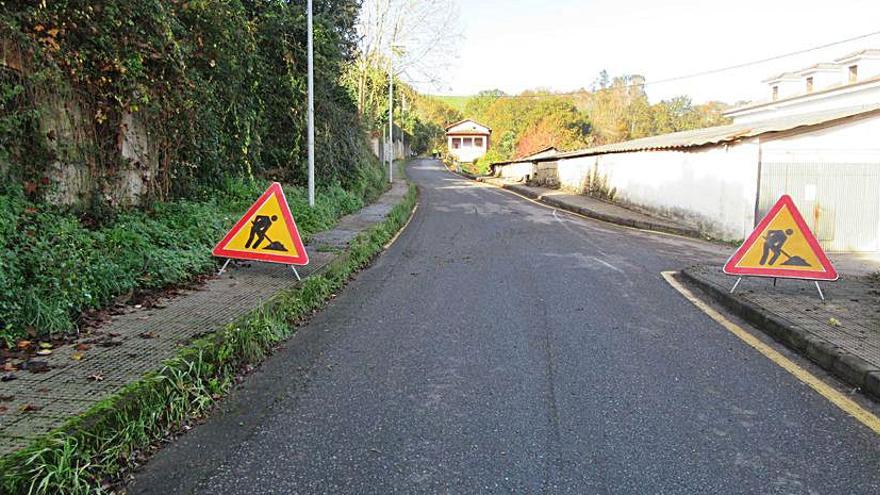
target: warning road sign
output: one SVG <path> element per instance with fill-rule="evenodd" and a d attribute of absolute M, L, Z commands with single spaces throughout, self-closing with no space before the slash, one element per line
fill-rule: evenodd
<path fill-rule="evenodd" d="M 818 242 L 794 204 L 790 196 L 784 194 L 763 219 L 744 243 L 733 255 L 722 270 L 729 275 L 803 279 L 812 280 L 837 280 L 838 274 L 831 264 Z"/>
<path fill-rule="evenodd" d="M 293 265 L 308 265 L 308 258 L 280 184 L 276 182 L 271 185 L 217 245 L 212 252 L 214 256 L 239 259 L 262 261 Z"/>

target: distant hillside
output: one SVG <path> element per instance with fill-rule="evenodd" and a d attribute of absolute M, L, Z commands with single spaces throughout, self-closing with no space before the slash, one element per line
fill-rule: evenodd
<path fill-rule="evenodd" d="M 465 96 L 443 95 L 434 95 L 433 97 L 445 103 L 451 107 L 463 113 L 465 112 L 465 108 L 468 102 L 473 96 Z"/>

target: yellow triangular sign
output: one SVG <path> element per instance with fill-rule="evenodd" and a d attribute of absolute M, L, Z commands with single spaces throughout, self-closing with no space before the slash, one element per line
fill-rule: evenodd
<path fill-rule="evenodd" d="M 814 280 L 837 280 L 838 275 L 798 210 L 790 196 L 784 194 L 763 219 L 743 244 L 732 256 L 723 269 L 726 274 L 742 276 L 759 276 L 777 278 L 790 278 Z"/>
<path fill-rule="evenodd" d="M 212 252 L 214 256 L 229 258 L 271 262 L 294 265 L 307 265 L 309 260 L 280 184 L 276 182 L 272 184 L 216 246 Z"/>

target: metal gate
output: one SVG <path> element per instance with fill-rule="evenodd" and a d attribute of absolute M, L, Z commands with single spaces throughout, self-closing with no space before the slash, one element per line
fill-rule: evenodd
<path fill-rule="evenodd" d="M 800 151 L 765 151 L 762 158 L 757 221 L 765 215 L 782 194 L 790 195 L 824 248 L 829 251 L 880 251 L 880 151 L 854 153 L 845 151 L 823 150 L 819 152 Z"/>

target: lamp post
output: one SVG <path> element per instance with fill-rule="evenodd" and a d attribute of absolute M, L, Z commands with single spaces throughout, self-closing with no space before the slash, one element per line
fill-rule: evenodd
<path fill-rule="evenodd" d="M 393 182 L 393 165 L 394 155 L 393 122 L 393 80 L 394 76 L 393 67 L 393 58 L 396 53 L 404 53 L 405 49 L 403 45 L 395 44 L 391 44 L 389 52 L 389 110 L 388 110 L 390 150 L 389 157 L 389 182 Z"/>
<path fill-rule="evenodd" d="M 307 0 L 307 34 L 308 38 L 307 42 L 308 62 L 308 109 L 307 113 L 308 153 L 308 199 L 309 207 L 314 208 L 315 204 L 315 173 L 314 169 L 315 153 L 314 122 L 314 78 L 313 67 L 314 61 L 313 48 L 313 27 L 312 0 Z"/>

